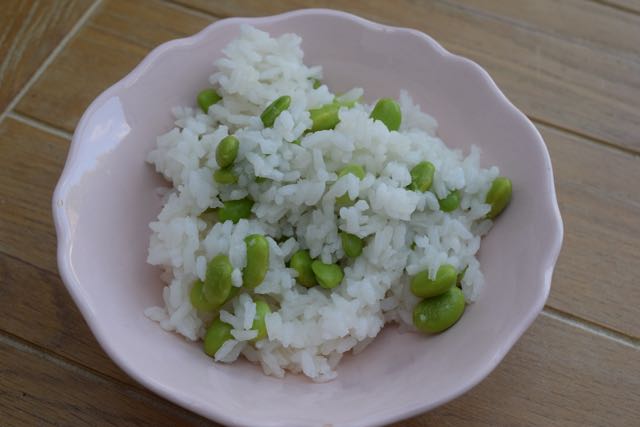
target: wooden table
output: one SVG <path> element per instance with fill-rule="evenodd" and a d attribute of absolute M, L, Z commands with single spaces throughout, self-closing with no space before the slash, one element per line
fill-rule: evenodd
<path fill-rule="evenodd" d="M 0 425 L 212 425 L 205 420 L 166 401 L 139 386 L 112 363 L 95 341 L 58 276 L 55 257 L 55 238 L 50 209 L 52 190 L 63 166 L 74 126 L 91 100 L 135 66 L 150 49 L 167 40 L 193 34 L 216 19 L 237 15 L 251 16 L 277 13 L 290 9 L 323 5 L 352 12 L 376 21 L 423 30 L 452 51 L 471 58 L 487 69 L 509 98 L 535 122 L 550 149 L 565 228 L 565 240 L 546 308 L 497 369 L 475 389 L 449 404 L 399 425 L 500 425 L 623 426 L 640 425 L 640 0 L 561 0 L 331 1 L 321 4 L 312 0 L 246 1 L 4 0 L 0 1 L 0 211 Z"/>

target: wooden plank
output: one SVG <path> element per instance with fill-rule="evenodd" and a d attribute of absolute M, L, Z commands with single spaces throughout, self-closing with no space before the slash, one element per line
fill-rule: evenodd
<path fill-rule="evenodd" d="M 100 9 L 51 65 L 17 106 L 17 111 L 68 131 L 73 131 L 77 122 L 89 103 L 103 91 L 133 69 L 148 52 L 152 48 L 166 41 L 195 33 L 214 20 L 195 13 L 184 12 L 172 5 L 150 0 L 131 2 L 120 0 L 109 0 L 104 3 Z"/>
<path fill-rule="evenodd" d="M 197 426 L 213 425 L 205 420 L 149 393 L 120 384 L 83 370 L 0 334 L 0 415 L 3 425 L 12 426 L 32 426 L 53 425 L 76 426 L 99 425 L 124 426 Z"/>
<path fill-rule="evenodd" d="M 618 8 L 623 11 L 627 12 L 640 14 L 640 1 L 636 0 L 592 0 L 594 1 L 614 7 Z"/>
<path fill-rule="evenodd" d="M 640 276 L 640 265 L 638 258 L 640 243 L 640 191 L 637 184 L 640 180 L 640 158 L 600 145 L 591 143 L 559 131 L 540 126 L 540 130 L 549 148 L 554 169 L 556 187 L 565 227 L 565 239 L 554 277 L 550 298 L 548 304 L 553 307 L 600 324 L 636 338 L 640 337 L 640 307 L 637 303 L 640 299 L 640 288 L 637 281 Z"/>
<path fill-rule="evenodd" d="M 597 425 L 619 426 L 630 425 L 640 416 L 640 360 L 638 350 L 617 343 L 543 316 L 539 318 L 494 372 L 469 393 L 433 411 L 395 425 L 415 427 L 431 425 L 464 426 L 484 426 L 507 425 L 514 426 L 551 425 L 574 426 Z M 0 342 L 0 412 L 12 417 L 7 419 L 10 425 L 37 425 L 44 419 L 51 423 L 68 425 L 99 424 L 108 420 L 117 426 L 140 422 L 144 425 L 167 425 L 180 421 L 180 425 L 200 424 L 199 419 L 192 421 L 181 419 L 181 411 L 173 407 L 169 413 L 152 397 L 125 386 L 115 384 L 78 369 L 70 369 L 65 364 L 51 363 L 50 358 Z"/>
<path fill-rule="evenodd" d="M 188 12 L 169 3 L 148 0 L 135 2 L 118 0 L 108 0 L 103 9 L 90 21 L 89 25 L 118 36 L 135 45 L 143 47 L 149 50 L 166 41 L 194 34 L 215 20 L 215 18 Z"/>
<path fill-rule="evenodd" d="M 53 189 L 62 169 L 67 153 L 68 141 L 33 128 L 11 119 L 5 119 L 0 125 L 0 219 L 0 251 L 27 261 L 52 272 L 56 272 L 55 232 L 51 216 L 51 204 Z"/>
<path fill-rule="evenodd" d="M 497 0 L 447 0 L 459 7 L 507 20 L 512 24 L 518 26 L 528 26 L 533 30 L 552 34 L 581 44 L 585 44 L 614 53 L 627 59 L 635 61 L 640 60 L 640 15 L 633 14 L 595 2 L 580 0 L 540 0 L 525 2 L 508 2 Z"/>
<path fill-rule="evenodd" d="M 37 1 L 33 0 L 7 0 L 2 2 L 2 12 L 0 16 L 0 82 L 0 112 L 4 110 L 12 99 L 32 76 L 38 68 L 57 46 L 78 20 L 93 2 L 92 0 Z"/>
<path fill-rule="evenodd" d="M 397 423 L 396 427 L 457 426 L 561 426 L 565 427 L 600 426 L 635 426 L 640 416 L 640 351 L 575 328 L 541 315 L 496 370 L 485 380 L 470 392 L 454 401 L 429 413 L 406 422 Z"/>
<path fill-rule="evenodd" d="M 348 2 L 334 0 L 321 4 L 327 7 L 345 10 L 373 20 L 394 25 L 417 28 L 432 36 L 453 52 L 470 58 L 486 68 L 509 98 L 527 114 L 544 122 L 616 144 L 629 150 L 640 151 L 640 61 L 626 59 L 616 54 L 521 26 L 439 1 L 427 2 L 400 0 L 394 2 L 361 0 Z M 237 1 L 175 0 L 183 4 L 220 16 L 243 16 L 266 15 L 297 8 L 319 6 L 314 0 L 293 0 L 274 2 L 262 2 L 258 0 Z"/>
<path fill-rule="evenodd" d="M 0 330 L 21 338 L 92 369 L 129 384 L 139 386 L 113 363 L 98 344 L 72 300 L 58 275 L 38 268 L 4 254 L 0 253 L 0 309 L 4 314 L 0 318 Z"/>

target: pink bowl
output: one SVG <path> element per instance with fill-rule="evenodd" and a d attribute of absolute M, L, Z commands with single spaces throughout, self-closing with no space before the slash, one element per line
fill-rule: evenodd
<path fill-rule="evenodd" d="M 556 200 L 550 159 L 543 140 L 530 121 L 510 103 L 483 69 L 467 59 L 451 54 L 425 34 L 414 30 L 383 26 L 346 13 L 313 9 L 260 18 L 235 18 L 218 21 L 192 37 L 168 42 L 153 50 L 130 74 L 99 96 L 85 112 L 75 132 L 67 163 L 54 195 L 53 210 L 58 238 L 59 271 L 68 289 L 104 350 L 132 377 L 160 395 L 213 420 L 232 425 L 271 426 L 353 426 L 380 425 L 427 411 L 464 393 L 490 373 L 540 312 L 548 295 L 552 273 L 562 241 L 562 224 Z M 239 34 L 241 24 L 250 24 L 275 35 L 292 31 L 302 36 L 306 63 L 323 65 L 325 80 L 336 93 L 360 85 L 370 101 L 383 96 L 396 96 L 401 88 L 407 89 L 424 109 L 439 120 L 441 137 L 452 147 L 481 146 L 485 165 L 495 164 L 514 181 L 514 199 L 483 243 L 480 258 L 487 285 L 478 301 L 469 307 L 460 322 L 444 334 L 428 337 L 387 328 L 360 356 L 347 356 L 339 368 L 337 380 L 317 385 L 300 376 L 289 375 L 283 380 L 264 376 L 258 367 L 242 362 L 229 366 L 211 363 L 198 346 L 164 330 L 143 316 L 144 308 L 162 303 L 159 271 L 145 263 L 150 223 L 161 209 L 155 190 L 162 180 L 144 160 L 158 135 L 172 128 L 171 106 L 193 104 L 197 91 L 206 85 L 213 61 L 221 55 L 221 48 Z"/>

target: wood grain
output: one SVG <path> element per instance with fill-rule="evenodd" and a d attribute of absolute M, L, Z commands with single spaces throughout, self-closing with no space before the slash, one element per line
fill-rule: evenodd
<path fill-rule="evenodd" d="M 0 112 L 4 111 L 12 99 L 22 88 L 49 55 L 93 2 L 92 0 L 71 0 L 49 1 L 21 0 L 3 0 L 0 15 L 0 83 Z"/>
<path fill-rule="evenodd" d="M 541 315 L 494 372 L 469 393 L 438 409 L 406 422 L 397 423 L 395 427 L 458 426 L 560 426 L 564 427 L 599 426 L 630 426 L 635 424 L 640 417 L 640 352 L 614 343 Z"/>
<path fill-rule="evenodd" d="M 0 330 L 21 338 L 93 370 L 98 371 L 122 382 L 140 387 L 114 364 L 97 343 L 58 275 L 38 268 L 4 254 L 0 253 L 0 308 L 4 314 L 0 318 Z"/>
<path fill-rule="evenodd" d="M 631 425 L 640 415 L 640 361 L 638 351 L 542 316 L 523 337 L 494 372 L 468 394 L 433 411 L 395 425 L 414 427 L 433 425 L 458 426 L 588 426 L 593 425 L 622 426 Z M 110 383 L 92 374 L 69 368 L 66 364 L 52 363 L 51 359 L 19 346 L 6 344 L 6 340 L 0 340 L 0 413 L 11 414 L 10 425 L 36 425 L 44 418 L 54 424 L 75 425 L 111 423 L 115 425 L 134 423 L 141 425 L 200 425 L 203 421 L 194 417 L 187 419 L 181 411 L 169 404 L 171 411 L 165 411 L 165 404 L 135 389 Z"/>
<path fill-rule="evenodd" d="M 640 252 L 640 191 L 637 186 L 640 181 L 640 158 L 598 144 L 594 144 L 563 132 L 540 126 L 541 132 L 548 146 L 553 164 L 558 199 L 565 226 L 565 237 L 560 257 L 555 270 L 551 293 L 548 305 L 618 331 L 636 338 L 640 337 L 640 287 L 638 281 L 640 266 L 638 259 Z"/>
<path fill-rule="evenodd" d="M 17 106 L 19 112 L 68 131 L 73 130 L 82 113 L 91 101 L 107 88 L 132 70 L 148 52 L 152 48 L 166 41 L 195 33 L 214 20 L 213 18 L 204 18 L 198 14 L 185 12 L 172 5 L 150 0 L 133 2 L 121 1 L 106 1 L 87 25 L 52 64 Z"/>
<path fill-rule="evenodd" d="M 55 232 L 51 216 L 51 204 L 53 189 L 63 167 L 69 142 L 11 119 L 5 119 L 0 125 L 0 219 L 0 251 L 28 262 L 52 272 L 56 272 Z"/>
<path fill-rule="evenodd" d="M 474 60 L 486 69 L 509 98 L 521 109 L 533 118 L 635 151 L 640 152 L 640 63 L 617 54 L 523 26 L 516 26 L 504 20 L 439 1 L 425 2 L 398 0 L 391 6 L 384 0 L 371 1 L 361 0 L 346 2 L 338 0 L 323 2 L 312 0 L 285 0 L 277 2 L 262 2 L 258 0 L 228 0 L 212 2 L 205 0 L 175 0 L 181 3 L 220 16 L 243 16 L 266 15 L 303 7 L 328 7 L 345 10 L 382 23 L 417 28 L 432 36 L 450 50 Z"/>
<path fill-rule="evenodd" d="M 75 367 L 57 358 L 44 354 L 30 347 L 15 341 L 5 335 L 0 335 L 0 422 L 6 426 L 40 426 L 47 425 L 70 426 L 148 426 L 213 425 L 208 422 L 166 401 L 161 400 L 147 392 L 140 391 Z"/>
<path fill-rule="evenodd" d="M 636 0 L 593 0 L 599 3 L 612 6 L 618 8 L 623 11 L 628 12 L 640 14 L 640 1 Z"/>
<path fill-rule="evenodd" d="M 514 2 L 495 0 L 445 0 L 451 3 L 475 13 L 484 13 L 500 19 L 506 20 L 511 25 L 528 27 L 532 30 L 549 34 L 581 44 L 585 44 L 593 47 L 598 50 L 604 50 L 633 61 L 640 61 L 640 15 L 631 14 L 596 2 L 581 0 L 541 0 L 522 2 Z"/>

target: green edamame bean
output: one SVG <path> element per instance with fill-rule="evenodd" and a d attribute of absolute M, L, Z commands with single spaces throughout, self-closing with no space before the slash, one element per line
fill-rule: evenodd
<path fill-rule="evenodd" d="M 234 223 L 236 223 L 241 219 L 245 219 L 250 217 L 251 213 L 251 209 L 254 203 L 252 199 L 246 198 L 242 199 L 225 201 L 223 207 L 219 209 L 218 214 L 218 221 L 223 222 L 230 220 Z"/>
<path fill-rule="evenodd" d="M 272 313 L 269 306 L 263 299 L 259 299 L 255 301 L 256 307 L 256 314 L 252 325 L 252 329 L 257 330 L 259 334 L 253 339 L 256 341 L 266 338 L 267 332 L 265 320 L 265 315 Z"/>
<path fill-rule="evenodd" d="M 326 104 L 318 108 L 309 110 L 310 116 L 312 123 L 311 131 L 314 132 L 322 130 L 327 130 L 334 129 L 339 122 L 340 121 L 338 113 L 340 108 L 340 104 L 333 102 L 335 103 Z"/>
<path fill-rule="evenodd" d="M 267 240 L 264 236 L 257 234 L 247 236 L 244 240 L 247 250 L 246 254 L 247 260 L 245 268 L 243 270 L 243 286 L 251 290 L 256 288 L 263 281 L 269 266 L 269 245 Z"/>
<path fill-rule="evenodd" d="M 222 184 L 234 184 L 238 182 L 238 178 L 233 172 L 231 168 L 222 168 L 224 169 L 219 169 L 215 171 L 213 175 L 215 182 Z"/>
<path fill-rule="evenodd" d="M 443 212 L 451 212 L 455 210 L 459 207 L 460 203 L 460 190 L 454 190 L 448 194 L 445 198 L 438 200 L 440 208 Z"/>
<path fill-rule="evenodd" d="M 224 322 L 217 318 L 211 324 L 205 333 L 204 342 L 204 350 L 207 355 L 213 357 L 223 344 L 228 340 L 233 339 L 231 334 L 232 326 Z"/>
<path fill-rule="evenodd" d="M 203 284 L 202 291 L 204 299 L 208 302 L 215 305 L 216 307 L 222 305 L 228 299 L 232 286 L 232 280 L 231 278 L 233 267 L 227 256 L 222 254 L 216 256 L 208 263 L 205 275 L 205 279 Z"/>
<path fill-rule="evenodd" d="M 231 290 L 231 273 L 234 269 L 226 255 L 216 255 L 207 265 L 207 271 L 204 277 L 204 282 L 202 286 L 202 295 L 206 301 L 218 307 L 222 305 L 227 299 Z"/>
<path fill-rule="evenodd" d="M 322 83 L 319 79 L 315 78 L 312 78 L 311 81 L 312 81 L 312 85 L 313 89 L 318 89 L 322 84 Z"/>
<path fill-rule="evenodd" d="M 346 165 L 338 171 L 338 178 L 342 177 L 348 174 L 351 174 L 355 176 L 360 180 L 364 179 L 366 173 L 364 168 L 358 164 L 352 163 Z M 346 193 L 336 198 L 336 204 L 339 206 L 347 206 L 353 203 L 353 200 L 349 197 L 348 193 Z"/>
<path fill-rule="evenodd" d="M 444 293 L 456 283 L 458 273 L 454 266 L 447 264 L 442 264 L 438 270 L 435 279 L 431 280 L 429 277 L 428 270 L 421 271 L 412 278 L 410 284 L 411 290 L 413 294 L 419 297 L 433 297 Z"/>
<path fill-rule="evenodd" d="M 490 189 L 487 194 L 485 202 L 491 205 L 491 209 L 487 216 L 488 219 L 493 219 L 499 215 L 504 210 L 511 200 L 512 192 L 512 183 L 510 179 L 506 177 L 497 177 L 493 182 Z"/>
<path fill-rule="evenodd" d="M 425 192 L 430 189 L 432 184 L 435 171 L 435 167 L 432 163 L 427 161 L 423 161 L 414 166 L 411 170 L 410 173 L 412 180 L 411 184 L 409 184 L 408 188 L 413 191 Z"/>
<path fill-rule="evenodd" d="M 197 96 L 197 102 L 200 107 L 204 113 L 207 113 L 210 106 L 220 101 L 222 98 L 214 89 L 205 89 L 200 92 Z"/>
<path fill-rule="evenodd" d="M 392 99 L 385 98 L 379 100 L 372 111 L 370 117 L 375 120 L 379 120 L 383 122 L 389 131 L 396 131 L 399 129 L 401 122 L 401 112 L 399 104 Z"/>
<path fill-rule="evenodd" d="M 307 250 L 300 250 L 293 254 L 290 260 L 290 267 L 294 269 L 298 274 L 296 279 L 299 284 L 308 288 L 315 286 L 317 283 L 314 273 L 311 266 L 313 260 Z"/>
<path fill-rule="evenodd" d="M 193 285 L 190 294 L 190 300 L 193 307 L 199 310 L 207 312 L 212 311 L 217 307 L 217 305 L 208 301 L 205 297 L 203 291 L 203 287 L 204 283 L 200 280 L 197 280 Z"/>
<path fill-rule="evenodd" d="M 239 141 L 234 135 L 229 135 L 221 140 L 216 149 L 216 162 L 220 168 L 225 168 L 233 164 L 237 156 L 239 148 Z"/>
<path fill-rule="evenodd" d="M 340 105 L 338 106 L 349 108 L 349 109 L 353 107 L 357 104 L 358 101 L 356 100 L 351 100 L 347 101 L 333 101 L 336 102 Z"/>
<path fill-rule="evenodd" d="M 280 114 L 284 111 L 289 108 L 291 101 L 291 97 L 286 95 L 278 98 L 269 105 L 263 112 L 260 117 L 262 121 L 265 128 L 272 127 L 275 121 Z"/>
<path fill-rule="evenodd" d="M 413 322 L 415 327 L 420 331 L 424 333 L 439 333 L 451 327 L 459 320 L 463 313 L 465 308 L 465 303 L 464 296 L 461 290 L 455 286 L 450 288 L 447 292 L 435 297 L 426 299 L 417 304 L 413 312 Z"/>
<path fill-rule="evenodd" d="M 357 236 L 346 232 L 341 232 L 340 234 L 342 246 L 343 250 L 347 256 L 354 258 L 360 256 L 362 252 L 363 248 L 363 240 Z"/>
<path fill-rule="evenodd" d="M 341 282 L 344 276 L 342 269 L 338 264 L 325 264 L 318 260 L 316 260 L 311 263 L 311 267 L 316 279 L 320 286 L 326 289 L 331 289 L 337 287 Z"/>
<path fill-rule="evenodd" d="M 348 174 L 352 174 L 360 180 L 364 179 L 366 174 L 365 169 L 360 164 L 350 163 L 341 168 L 338 173 L 338 178 L 342 177 Z"/>

